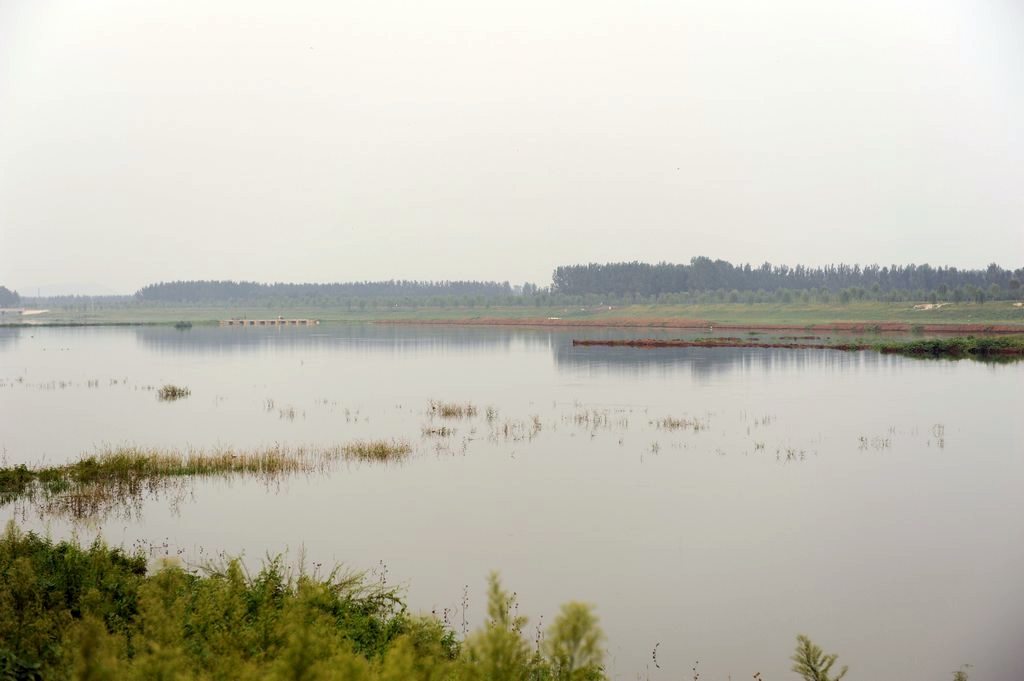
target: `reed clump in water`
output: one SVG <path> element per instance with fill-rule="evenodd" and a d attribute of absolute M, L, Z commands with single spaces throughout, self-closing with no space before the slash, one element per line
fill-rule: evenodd
<path fill-rule="evenodd" d="M 405 458 L 413 451 L 407 442 L 394 440 L 362 440 L 335 447 L 290 447 L 278 445 L 266 448 L 250 450 L 223 449 L 210 452 L 200 450 L 176 451 L 131 446 L 111 447 L 62 466 L 39 468 L 29 468 L 23 465 L 10 469 L 0 469 L 0 483 L 13 474 L 18 485 L 29 477 L 49 485 L 58 480 L 81 483 L 182 476 L 202 476 L 239 474 L 262 475 L 317 471 L 326 464 L 339 460 L 380 461 L 397 461 Z M 6 490 L 0 486 L 0 493 Z"/>
<path fill-rule="evenodd" d="M 421 432 L 424 437 L 440 437 L 445 438 L 453 436 L 456 432 L 456 429 L 448 426 L 433 427 L 429 426 L 423 426 Z"/>
<path fill-rule="evenodd" d="M 80 518 L 102 515 L 119 506 L 138 504 L 145 492 L 156 493 L 173 489 L 178 481 L 202 477 L 255 477 L 270 482 L 290 474 L 326 472 L 336 462 L 399 462 L 411 455 L 412 449 L 407 442 L 394 440 L 365 440 L 332 447 L 294 447 L 276 446 L 253 450 L 179 451 L 127 446 L 107 448 L 68 464 L 50 467 L 30 467 L 23 465 L 0 468 L 0 505 L 25 498 L 48 511 Z"/>
<path fill-rule="evenodd" d="M 182 386 L 178 386 L 171 384 L 166 384 L 157 390 L 157 396 L 160 401 L 172 401 L 188 397 L 191 393 L 189 388 Z"/>
<path fill-rule="evenodd" d="M 670 416 L 658 419 L 654 422 L 657 427 L 664 430 L 678 430 L 691 429 L 694 431 L 699 431 L 707 427 L 707 424 L 695 418 L 685 418 L 687 417 L 678 418 Z"/>
<path fill-rule="evenodd" d="M 478 411 L 477 407 L 470 403 L 463 404 L 454 402 L 432 401 L 429 406 L 429 411 L 431 415 L 436 415 L 442 418 L 456 419 L 476 417 Z"/>
<path fill-rule="evenodd" d="M 85 483 L 180 476 L 198 476 L 243 474 L 274 474 L 300 471 L 308 468 L 315 451 L 302 448 L 291 449 L 278 447 L 248 451 L 238 451 L 231 449 L 209 452 L 198 450 L 179 452 L 153 448 L 149 449 L 129 446 L 106 449 L 72 463 L 53 468 L 38 469 L 40 480 L 63 478 L 72 482 Z"/>
<path fill-rule="evenodd" d="M 407 442 L 392 440 L 372 440 L 370 441 L 359 441 L 348 444 L 342 448 L 343 458 L 351 460 L 366 461 L 389 462 L 404 460 L 412 451 L 411 447 Z"/>

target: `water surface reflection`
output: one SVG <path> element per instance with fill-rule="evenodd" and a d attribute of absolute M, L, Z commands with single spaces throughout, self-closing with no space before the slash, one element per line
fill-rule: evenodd
<path fill-rule="evenodd" d="M 271 489 L 257 480 L 197 480 L 183 494 L 140 499 L 129 518 L 99 520 L 96 525 L 114 543 L 144 541 L 181 548 L 186 556 L 225 550 L 257 557 L 301 545 L 312 560 L 369 568 L 383 560 L 417 609 L 457 608 L 466 585 L 471 585 L 471 618 L 482 619 L 483 576 L 498 567 L 527 612 L 550 616 L 570 597 L 596 603 L 609 635 L 614 675 L 623 680 L 684 678 L 697 658 L 706 678 L 788 678 L 793 635 L 802 630 L 840 654 L 860 678 L 935 679 L 969 661 L 980 679 L 1024 678 L 1019 642 L 1024 640 L 1024 496 L 1024 422 L 1016 414 L 1024 365 L 988 366 L 973 362 L 928 362 L 862 353 L 793 350 L 572 348 L 572 337 L 636 337 L 636 330 L 569 330 L 323 325 L 313 329 L 0 329 L 0 442 L 9 462 L 60 463 L 106 442 L 177 448 L 331 445 L 367 438 L 407 438 L 415 450 L 402 467 L 344 466 L 325 475 L 291 475 Z M 428 413 L 431 398 L 475 404 L 475 417 L 442 422 Z M 26 513 L 24 523 L 60 535 L 73 531 L 74 523 Z M 190 387 L 188 398 L 161 404 L 150 387 L 169 382 Z M 657 669 L 650 665 L 652 647 L 660 641 Z M 679 331 L 643 332 L 678 338 Z"/>

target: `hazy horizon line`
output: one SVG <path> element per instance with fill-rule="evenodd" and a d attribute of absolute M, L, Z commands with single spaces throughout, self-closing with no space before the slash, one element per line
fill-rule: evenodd
<path fill-rule="evenodd" d="M 268 286 L 277 285 L 305 285 L 324 286 L 363 283 L 405 282 L 423 284 L 434 284 L 446 282 L 507 283 L 514 287 L 529 284 L 543 288 L 551 285 L 556 270 L 552 269 L 552 277 L 542 283 L 525 279 L 503 278 L 480 279 L 468 278 L 417 278 L 395 277 L 321 280 L 285 280 L 212 277 L 200 278 L 156 279 L 140 285 L 130 291 L 118 291 L 96 282 L 64 282 L 41 284 L 25 287 L 11 286 L 0 280 L 0 286 L 4 286 L 25 298 L 92 297 L 132 297 L 145 287 L 154 285 L 187 282 L 226 282 L 255 284 Z M 769 263 L 772 267 L 804 268 L 812 270 L 835 266 L 844 266 L 863 269 L 874 267 L 886 268 L 899 267 L 921 267 L 926 265 L 934 269 L 955 269 L 961 272 L 985 271 L 991 264 L 1011 272 L 1023 270 L 1024 266 L 1003 266 L 996 259 L 983 266 L 933 265 L 928 262 L 892 262 L 884 265 L 881 261 L 866 263 L 835 261 L 824 264 L 790 263 L 765 261 L 756 265 L 751 261 L 734 261 L 706 256 L 695 256 L 688 261 L 676 261 L 668 260 L 652 261 L 636 259 L 631 260 L 597 261 L 580 262 L 555 267 L 576 267 L 592 265 L 634 264 L 649 265 L 689 265 L 697 258 L 707 258 L 713 262 L 723 261 L 737 268 L 748 266 L 755 268 Z"/>

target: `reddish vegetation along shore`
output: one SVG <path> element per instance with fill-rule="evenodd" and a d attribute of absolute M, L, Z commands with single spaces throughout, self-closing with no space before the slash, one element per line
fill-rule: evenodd
<path fill-rule="evenodd" d="M 619 318 L 585 319 L 519 318 L 490 318 L 483 317 L 445 320 L 378 320 L 378 324 L 419 324 L 475 326 L 532 326 L 555 327 L 638 328 L 704 329 L 711 327 L 720 330 L 804 331 L 815 332 L 848 332 L 857 333 L 880 332 L 904 332 L 919 331 L 927 333 L 997 333 L 1001 334 L 1022 333 L 1021 325 L 971 323 L 966 324 L 946 323 L 913 324 L 902 322 L 834 322 L 819 324 L 721 324 L 707 320 L 679 318 Z"/>
<path fill-rule="evenodd" d="M 690 347 L 709 348 L 772 348 L 795 349 L 820 349 L 850 351 L 872 350 L 885 354 L 898 354 L 919 357 L 945 357 L 1014 358 L 1024 356 L 1024 336 L 972 337 L 945 339 L 930 339 L 910 341 L 846 342 L 824 343 L 768 342 L 736 337 L 721 337 L 685 340 L 681 339 L 573 339 L 572 346 L 598 346 L 646 348 L 686 348 Z"/>
<path fill-rule="evenodd" d="M 734 337 L 718 337 L 714 338 L 687 340 L 677 339 L 631 339 L 617 340 L 595 339 L 576 339 L 572 341 L 573 346 L 602 346 L 648 348 L 685 347 L 723 347 L 756 348 L 818 349 L 857 350 L 865 350 L 873 347 L 864 343 L 840 343 L 832 344 L 810 343 L 780 342 L 762 342 Z"/>

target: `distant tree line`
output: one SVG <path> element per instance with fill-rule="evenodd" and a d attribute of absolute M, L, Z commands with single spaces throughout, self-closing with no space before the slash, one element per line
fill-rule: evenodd
<path fill-rule="evenodd" d="M 973 298 L 979 289 L 988 297 L 1018 297 L 1024 277 L 1024 268 L 1013 270 L 1004 269 L 993 263 L 985 269 L 974 270 L 918 265 L 866 266 L 841 264 L 818 267 L 775 265 L 767 262 L 759 266 L 737 265 L 704 257 L 695 257 L 687 264 L 628 262 L 563 266 L 554 270 L 551 293 L 571 296 L 600 295 L 648 299 L 670 294 L 716 291 L 737 292 L 763 292 L 769 294 L 779 291 L 829 293 L 847 292 L 851 298 L 886 299 L 891 292 L 923 292 L 945 298 L 955 290 L 970 291 Z"/>
<path fill-rule="evenodd" d="M 128 307 L 139 305 L 238 305 L 270 308 L 283 305 L 340 306 L 352 309 L 440 307 L 485 308 L 494 306 L 625 305 L 634 303 L 689 304 L 730 303 L 847 303 L 861 301 L 904 302 L 981 302 L 1022 298 L 1023 267 L 1012 271 L 993 264 L 978 270 L 922 265 L 865 266 L 841 264 L 818 267 L 763 264 L 757 267 L 696 256 L 687 264 L 629 262 L 562 266 L 554 270 L 551 286 L 541 287 L 531 283 L 513 285 L 506 281 L 420 281 L 400 280 L 329 283 L 263 283 L 244 281 L 173 281 L 147 285 L 131 296 L 65 296 L 24 299 L 32 304 L 77 309 Z M 16 305 L 23 302 L 17 293 L 0 286 L 0 305 Z"/>
<path fill-rule="evenodd" d="M 136 301 L 156 303 L 258 303 L 277 300 L 300 301 L 312 304 L 371 299 L 418 300 L 437 298 L 492 298 L 507 297 L 523 290 L 520 286 L 515 289 L 508 282 L 480 281 L 422 281 L 391 280 L 378 282 L 316 283 L 303 283 L 299 284 L 279 283 L 268 284 L 244 281 L 181 281 L 152 284 L 142 288 L 135 295 Z"/>
<path fill-rule="evenodd" d="M 0 286 L 0 307 L 11 307 L 20 305 L 21 299 L 17 291 L 13 291 L 3 286 Z"/>

